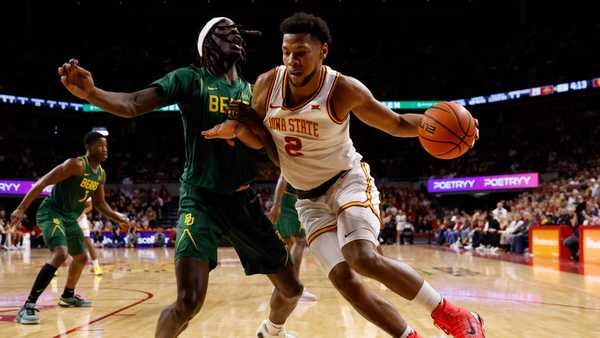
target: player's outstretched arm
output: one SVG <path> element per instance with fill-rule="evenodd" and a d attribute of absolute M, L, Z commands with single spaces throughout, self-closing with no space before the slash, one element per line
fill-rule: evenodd
<path fill-rule="evenodd" d="M 11 215 L 10 225 L 13 226 L 19 223 L 23 218 L 26 211 L 31 204 L 47 186 L 59 183 L 72 176 L 80 176 L 83 172 L 83 163 L 78 159 L 71 158 L 54 168 L 35 183 L 25 196 L 19 206 L 15 209 Z"/>
<path fill-rule="evenodd" d="M 236 138 L 250 148 L 258 150 L 264 148 L 258 136 L 251 131 L 247 126 L 240 122 L 233 120 L 227 120 L 224 122 L 219 124 L 208 130 L 202 131 L 201 134 L 207 139 L 221 139 L 230 140 Z"/>
<path fill-rule="evenodd" d="M 362 121 L 368 125 L 383 131 L 393 136 L 400 137 L 418 137 L 418 127 L 421 122 L 422 114 L 398 114 L 393 111 L 377 100 L 366 86 L 356 79 L 346 76 L 342 76 L 338 82 L 333 97 L 333 106 L 336 115 L 339 120 L 344 120 L 351 110 Z"/>
<path fill-rule="evenodd" d="M 124 231 L 129 229 L 130 225 L 129 219 L 119 213 L 115 212 L 108 204 L 105 199 L 104 186 L 106 178 L 105 175 L 101 181 L 97 188 L 92 195 L 92 199 L 94 208 L 105 216 L 110 220 L 116 223 L 125 228 Z"/>
<path fill-rule="evenodd" d="M 72 59 L 58 68 L 58 72 L 62 84 L 74 95 L 114 115 L 126 118 L 132 118 L 143 114 L 152 111 L 163 103 L 160 94 L 160 89 L 156 87 L 152 87 L 131 93 L 111 92 L 103 90 L 95 86 L 92 75 L 89 71 L 79 65 L 78 59 Z"/>

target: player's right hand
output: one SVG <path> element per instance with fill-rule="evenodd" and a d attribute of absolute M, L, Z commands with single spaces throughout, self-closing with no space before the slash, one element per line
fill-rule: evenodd
<path fill-rule="evenodd" d="M 95 87 L 91 73 L 78 65 L 78 59 L 70 59 L 68 63 L 64 63 L 62 66 L 58 67 L 58 74 L 63 85 L 74 95 L 86 101 L 90 94 Z"/>
<path fill-rule="evenodd" d="M 249 104 L 241 102 L 240 100 L 233 100 L 227 105 L 225 110 L 227 115 L 228 119 L 236 120 L 242 122 L 257 120 L 257 115 L 256 113 Z"/>
<path fill-rule="evenodd" d="M 280 212 L 281 208 L 278 206 L 273 206 L 266 214 L 267 218 L 271 221 L 272 224 L 277 224 L 279 220 L 280 216 Z"/>
<path fill-rule="evenodd" d="M 24 213 L 21 209 L 17 208 L 18 209 L 15 209 L 11 215 L 10 220 L 10 226 L 13 227 L 20 223 L 24 217 Z"/>
<path fill-rule="evenodd" d="M 121 231 L 126 233 L 129 232 L 129 229 L 135 226 L 132 221 L 128 220 L 123 222 L 122 222 L 118 224 L 119 228 Z"/>

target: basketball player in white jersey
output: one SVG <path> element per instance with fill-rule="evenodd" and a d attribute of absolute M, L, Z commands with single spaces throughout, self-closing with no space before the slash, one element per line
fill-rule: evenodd
<path fill-rule="evenodd" d="M 360 280 L 357 273 L 381 282 L 392 291 L 406 299 L 422 305 L 430 312 L 436 326 L 455 337 L 484 338 L 482 319 L 478 315 L 451 304 L 434 289 L 413 269 L 405 263 L 383 256 L 376 250 L 380 225 L 379 194 L 367 164 L 361 161 L 362 156 L 356 152 L 349 134 L 349 117 L 351 112 L 363 122 L 396 137 L 416 137 L 421 114 L 397 114 L 375 99 L 369 90 L 359 80 L 341 74 L 322 64 L 328 53 L 331 40 L 327 22 L 313 15 L 297 13 L 281 22 L 283 64 L 258 77 L 254 90 L 251 111 L 240 105 L 231 105 L 232 115 L 244 120 L 253 112 L 269 131 L 276 146 L 278 159 L 283 176 L 298 192 L 297 210 L 301 222 L 307 230 L 309 246 L 319 258 L 334 286 L 363 316 L 395 337 L 410 338 L 420 337 L 401 317 L 391 304 L 367 288 Z M 238 121 L 228 121 L 203 133 L 208 138 L 235 138 Z M 251 120 L 248 124 L 261 138 L 267 151 L 273 146 Z"/>
<path fill-rule="evenodd" d="M 95 248 L 92 241 L 90 237 L 90 227 L 91 225 L 87 216 L 88 213 L 92 211 L 93 205 L 90 197 L 86 202 L 85 209 L 77 220 L 80 227 L 83 233 L 84 238 L 84 242 L 87 249 L 91 258 L 93 267 L 92 266 L 92 271 L 94 275 L 99 276 L 103 274 L 102 268 L 101 268 Z"/>

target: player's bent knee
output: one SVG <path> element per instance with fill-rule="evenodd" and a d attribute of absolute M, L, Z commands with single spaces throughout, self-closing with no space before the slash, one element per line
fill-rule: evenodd
<path fill-rule="evenodd" d="M 61 265 L 66 261 L 68 257 L 68 253 L 67 249 L 61 246 L 54 248 L 51 258 L 52 264 L 56 266 L 57 267 Z"/>
<path fill-rule="evenodd" d="M 73 259 L 77 264 L 81 265 L 85 265 L 88 261 L 87 253 L 86 255 L 84 251 L 84 253 L 76 256 L 73 256 Z"/>
<path fill-rule="evenodd" d="M 379 261 L 380 257 L 375 250 L 362 247 L 364 248 L 357 250 L 343 250 L 344 257 L 348 263 L 354 270 L 362 275 L 366 276 L 370 276 L 374 274 L 377 270 L 379 265 Z"/>
<path fill-rule="evenodd" d="M 183 317 L 182 319 L 188 320 L 198 313 L 203 305 L 204 297 L 196 291 L 191 291 L 189 292 L 184 292 L 182 296 L 177 300 L 176 307 L 178 313 Z"/>
<path fill-rule="evenodd" d="M 303 292 L 304 288 L 303 284 L 298 281 L 294 282 L 296 283 L 291 284 L 287 284 L 284 286 L 280 288 L 278 288 L 278 290 L 284 297 L 289 299 L 293 299 L 301 297 Z"/>
<path fill-rule="evenodd" d="M 340 263 L 334 267 L 331 271 L 328 276 L 334 287 L 345 297 L 349 297 L 360 285 L 360 281 L 356 273 L 353 273 L 351 269 L 347 263 Z"/>

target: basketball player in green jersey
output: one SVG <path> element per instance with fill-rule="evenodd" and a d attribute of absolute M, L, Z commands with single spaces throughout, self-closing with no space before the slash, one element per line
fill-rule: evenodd
<path fill-rule="evenodd" d="M 108 158 L 107 139 L 100 133 L 93 131 L 86 134 L 84 140 L 87 155 L 69 159 L 57 166 L 35 183 L 11 216 L 11 224 L 17 224 L 22 220 L 27 209 L 31 204 L 47 186 L 54 185 L 51 194 L 43 200 L 38 209 L 36 218 L 38 226 L 42 229 L 44 241 L 51 251 L 50 257 L 38 274 L 26 302 L 16 315 L 16 322 L 23 324 L 39 324 L 39 319 L 36 313 L 35 303 L 53 278 L 56 271 L 66 260 L 69 254 L 73 258 L 68 271 L 68 275 L 64 291 L 58 304 L 63 307 L 91 307 L 91 302 L 83 299 L 73 292 L 79 280 L 81 273 L 87 262 L 83 234 L 77 220 L 84 210 L 87 198 L 91 196 L 96 209 L 112 221 L 122 225 L 129 225 L 128 219 L 112 210 L 105 200 L 104 191 L 106 175 L 100 164 Z"/>
<path fill-rule="evenodd" d="M 280 237 L 284 240 L 290 251 L 294 264 L 294 269 L 298 277 L 300 270 L 304 252 L 307 246 L 305 230 L 301 226 L 295 206 L 297 199 L 297 194 L 293 187 L 286 182 L 284 177 L 280 174 L 274 193 L 272 208 L 267 212 L 267 216 L 271 221 Z M 302 294 L 301 301 L 317 301 L 316 296 L 305 289 Z"/>
<path fill-rule="evenodd" d="M 190 66 L 172 71 L 143 90 L 131 93 L 107 92 L 95 86 L 91 74 L 73 59 L 57 69 L 63 84 L 74 95 L 120 117 L 133 118 L 166 105 L 177 104 L 180 110 L 184 133 L 186 158 L 184 172 L 181 177 L 179 219 L 177 228 L 175 262 L 177 285 L 177 300 L 162 312 L 157 324 L 156 337 L 177 337 L 187 326 L 189 321 L 200 311 L 206 295 L 209 272 L 217 266 L 217 247 L 222 237 L 228 239 L 237 251 L 246 274 L 266 274 L 275 287 L 270 302 L 269 318 L 261 322 L 256 337 L 293 337 L 285 332 L 284 325 L 303 292 L 303 287 L 294 272 L 292 262 L 283 242 L 277 236 L 272 225 L 261 210 L 256 192 L 248 185 L 257 174 L 256 159 L 257 149 L 262 148 L 261 139 L 241 123 L 227 119 L 225 108 L 228 103 L 235 100 L 251 102 L 251 85 L 240 77 L 240 63 L 245 57 L 244 43 L 237 25 L 230 19 L 221 17 L 210 20 L 201 31 L 198 40 L 198 51 L 202 60 L 202 67 Z M 220 123 L 223 132 L 229 135 L 226 140 L 206 140 L 201 132 Z"/>

